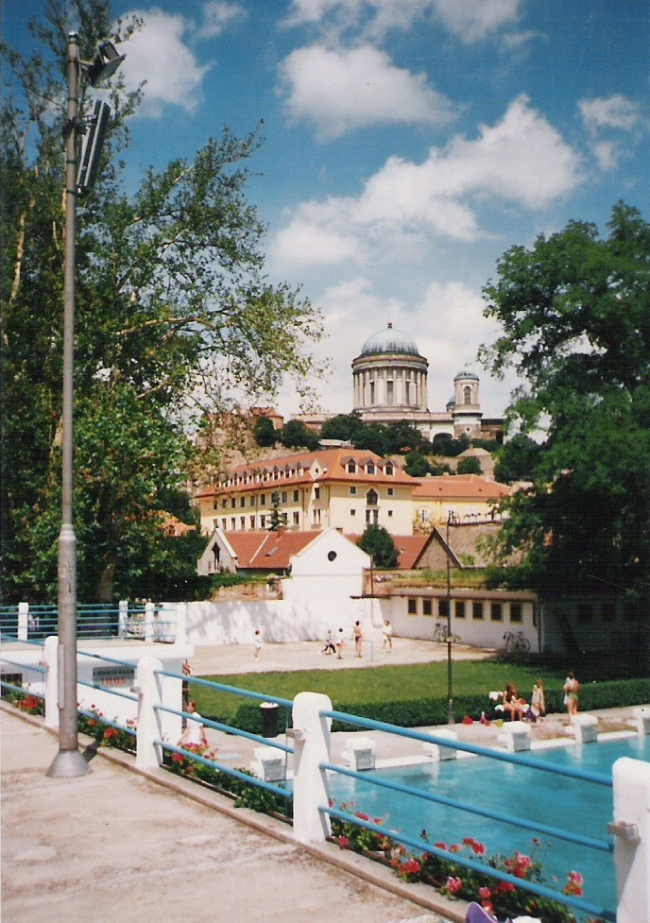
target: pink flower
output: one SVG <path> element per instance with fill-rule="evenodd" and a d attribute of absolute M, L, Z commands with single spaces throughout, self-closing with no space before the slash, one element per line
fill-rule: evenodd
<path fill-rule="evenodd" d="M 463 884 L 462 880 L 457 877 L 449 877 L 446 883 L 446 887 L 450 894 L 456 894 L 462 890 Z"/>
<path fill-rule="evenodd" d="M 472 848 L 475 855 L 483 855 L 486 853 L 486 849 L 485 845 L 477 841 L 473 841 Z"/>
<path fill-rule="evenodd" d="M 348 847 L 349 843 L 349 838 L 346 836 L 342 835 L 338 837 L 338 844 L 341 849 L 344 849 Z"/>
<path fill-rule="evenodd" d="M 584 880 L 583 876 L 579 873 L 574 871 L 570 871 L 567 876 L 568 882 L 564 889 L 565 894 L 577 896 L 582 896 Z"/>
<path fill-rule="evenodd" d="M 416 875 L 421 871 L 421 866 L 420 862 L 415 859 L 411 859 L 403 865 L 403 871 L 411 875 Z"/>
<path fill-rule="evenodd" d="M 490 900 L 492 896 L 492 892 L 490 888 L 486 887 L 481 887 L 478 892 L 480 897 L 482 901 Z"/>
<path fill-rule="evenodd" d="M 448 846 L 446 843 L 442 842 L 437 842 L 433 845 L 437 848 L 441 850 L 447 851 L 448 850 Z"/>
<path fill-rule="evenodd" d="M 510 882 L 505 881 L 501 881 L 497 884 L 496 891 L 504 893 L 511 893 L 516 890 L 515 886 Z"/>

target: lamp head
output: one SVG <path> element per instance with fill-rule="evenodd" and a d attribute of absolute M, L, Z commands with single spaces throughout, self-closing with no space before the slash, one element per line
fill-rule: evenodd
<path fill-rule="evenodd" d="M 93 87 L 108 80 L 116 71 L 126 56 L 119 54 L 114 44 L 109 39 L 99 43 L 92 61 L 88 64 L 87 69 L 88 77 L 90 82 Z"/>

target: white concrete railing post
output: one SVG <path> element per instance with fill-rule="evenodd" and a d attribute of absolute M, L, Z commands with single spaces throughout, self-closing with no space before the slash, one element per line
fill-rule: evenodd
<path fill-rule="evenodd" d="M 618 903 L 617 910 L 617 923 L 650 923 L 650 811 L 650 764 L 625 757 L 617 760 L 613 767 L 614 805 L 614 821 L 609 827 L 609 832 L 615 835 L 614 857 L 615 861 Z"/>
<path fill-rule="evenodd" d="M 43 651 L 43 658 L 40 663 L 46 670 L 44 681 L 45 703 L 45 714 L 44 721 L 46 727 L 58 729 L 59 725 L 58 690 L 58 650 L 59 640 L 57 636 L 49 636 L 45 639 Z"/>
<path fill-rule="evenodd" d="M 119 603 L 118 630 L 118 637 L 121 639 L 125 639 L 128 634 L 128 601 L 124 600 L 120 600 Z"/>
<path fill-rule="evenodd" d="M 29 604 L 24 602 L 18 603 L 18 619 L 17 636 L 18 640 L 24 641 L 28 641 L 29 613 Z"/>
<path fill-rule="evenodd" d="M 161 704 L 161 679 L 154 674 L 162 669 L 162 664 L 158 659 L 151 657 L 143 657 L 138 661 L 135 684 L 132 690 L 138 694 L 137 738 L 136 753 L 136 765 L 138 769 L 149 770 L 157 768 L 161 762 L 160 747 L 153 742 L 157 739 L 162 739 L 161 722 L 155 706 Z"/>
<path fill-rule="evenodd" d="M 145 605 L 145 621 L 144 638 L 145 642 L 152 643 L 154 639 L 154 622 L 155 608 L 153 602 L 147 602 Z"/>
<path fill-rule="evenodd" d="M 318 811 L 319 806 L 329 804 L 329 790 L 327 773 L 319 768 L 319 763 L 330 761 L 330 738 L 331 718 L 320 718 L 319 711 L 332 711 L 332 701 L 324 694 L 302 692 L 295 697 L 293 705 L 293 730 L 294 746 L 294 817 L 293 828 L 294 838 L 299 842 L 306 843 L 324 841 L 331 833 L 329 816 Z"/>
<path fill-rule="evenodd" d="M 177 603 L 175 613 L 176 622 L 175 623 L 175 644 L 185 644 L 187 640 L 187 603 Z"/>

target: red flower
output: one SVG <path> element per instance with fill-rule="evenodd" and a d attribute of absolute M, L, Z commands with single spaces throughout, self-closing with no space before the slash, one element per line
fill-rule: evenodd
<path fill-rule="evenodd" d="M 349 844 L 349 838 L 346 836 L 340 835 L 342 836 L 339 836 L 337 841 L 340 848 L 343 849 L 347 848 Z"/>
<path fill-rule="evenodd" d="M 456 894 L 463 888 L 463 883 L 461 879 L 457 877 L 449 877 L 446 883 L 446 887 L 450 894 Z"/>
<path fill-rule="evenodd" d="M 184 762 L 184 758 L 181 754 L 177 753 L 173 753 L 171 758 L 173 762 L 178 763 L 182 763 Z"/>
<path fill-rule="evenodd" d="M 446 843 L 442 842 L 437 842 L 433 845 L 437 848 L 446 851 L 448 850 L 448 847 Z"/>
<path fill-rule="evenodd" d="M 415 859 L 411 859 L 403 865 L 402 870 L 406 873 L 410 875 L 417 875 L 421 869 L 421 865 L 419 861 Z"/>
<path fill-rule="evenodd" d="M 492 896 L 492 892 L 490 888 L 486 887 L 481 887 L 478 892 L 483 902 L 484 901 L 490 900 Z"/>
<path fill-rule="evenodd" d="M 511 893 L 516 890 L 515 886 L 510 882 L 505 881 L 501 881 L 497 884 L 496 891 L 504 893 Z"/>
<path fill-rule="evenodd" d="M 357 812 L 356 816 L 361 820 L 365 821 L 369 821 L 370 820 L 369 815 L 365 814 L 366 813 Z"/>

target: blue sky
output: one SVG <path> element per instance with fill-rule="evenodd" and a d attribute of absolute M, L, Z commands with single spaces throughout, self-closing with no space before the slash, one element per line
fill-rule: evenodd
<path fill-rule="evenodd" d="M 493 341 L 498 330 L 482 316 L 481 288 L 495 273 L 496 260 L 511 244 L 531 245 L 538 233 L 553 233 L 572 219 L 595 221 L 603 230 L 613 204 L 621 198 L 650 218 L 648 179 L 650 8 L 644 0 L 160 0 L 154 5 L 113 0 L 115 16 L 141 15 L 146 23 L 139 35 L 121 49 L 128 55 L 121 70 L 131 85 L 147 78 L 144 105 L 132 123 L 133 143 L 126 155 L 129 176 L 134 183 L 150 163 L 161 168 L 174 157 L 190 157 L 225 124 L 242 136 L 263 122 L 264 144 L 252 161 L 249 194 L 269 230 L 265 242 L 269 277 L 296 285 L 324 312 L 328 336 L 320 351 L 331 358 L 332 378 L 320 388 L 322 410 L 350 412 L 352 396 L 350 364 L 369 336 L 390 322 L 411 335 L 429 361 L 429 408 L 441 411 L 452 392 L 453 374 L 468 365 L 480 374 L 483 410 L 489 416 L 503 413 L 514 381 L 493 382 L 475 359 L 480 343 Z M 4 0 L 3 31 L 8 42 L 24 39 L 24 21 L 42 10 L 42 0 Z M 293 394 L 283 391 L 277 405 L 286 415 L 299 410 Z"/>

